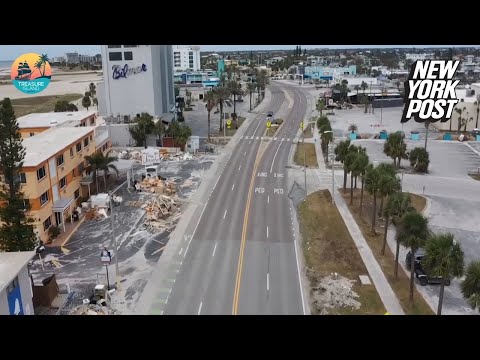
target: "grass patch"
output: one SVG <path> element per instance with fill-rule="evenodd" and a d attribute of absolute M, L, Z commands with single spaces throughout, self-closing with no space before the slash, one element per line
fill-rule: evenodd
<path fill-rule="evenodd" d="M 480 174 L 476 173 L 478 174 L 468 174 L 470 177 L 478 181 L 480 181 Z"/>
<path fill-rule="evenodd" d="M 299 206 L 300 231 L 302 235 L 305 260 L 306 266 L 310 269 L 308 276 L 313 288 L 316 287 L 319 279 L 329 275 L 334 272 L 357 282 L 352 288 L 360 297 L 356 299 L 362 304 L 360 309 L 342 308 L 329 309 L 329 314 L 382 314 L 386 311 L 374 285 L 361 285 L 358 275 L 367 275 L 368 272 L 337 208 L 332 204 L 330 193 L 327 189 L 310 194 Z M 312 306 L 312 313 L 319 313 L 321 309 Z"/>
<path fill-rule="evenodd" d="M 77 100 L 83 97 L 83 95 L 74 93 L 72 94 L 43 96 L 39 96 L 24 98 L 12 99 L 11 101 L 17 118 L 28 114 L 33 113 L 53 112 L 55 107 L 55 103 L 60 100 L 64 100 L 69 102 Z"/>
<path fill-rule="evenodd" d="M 296 165 L 304 166 L 304 146 L 305 148 L 305 160 L 307 167 L 311 167 L 314 168 L 318 167 L 317 159 L 316 155 L 315 146 L 314 144 L 308 143 L 303 144 L 299 142 L 296 147 L 296 150 L 294 156 L 294 161 Z"/>
<path fill-rule="evenodd" d="M 237 120 L 237 125 L 233 120 L 232 123 L 231 128 L 226 127 L 226 125 L 224 122 L 225 128 L 225 135 L 226 137 L 230 137 L 234 135 L 238 129 L 242 125 L 246 118 L 244 117 L 238 117 Z M 218 131 L 214 133 L 211 133 L 211 137 L 223 137 L 224 135 L 224 131 L 220 132 Z"/>
<path fill-rule="evenodd" d="M 394 276 L 394 265 L 395 267 L 394 255 L 387 245 L 385 255 L 381 256 L 381 250 L 383 242 L 384 227 L 384 222 L 380 220 L 377 221 L 377 234 L 373 234 L 371 230 L 371 222 L 373 206 L 373 199 L 371 195 L 365 192 L 364 195 L 364 205 L 361 218 L 359 213 L 360 193 L 359 189 L 354 189 L 353 206 L 350 203 L 350 190 L 343 194 L 343 190 L 340 190 L 352 214 L 375 257 L 382 269 L 390 285 L 397 296 L 405 313 L 411 315 L 433 315 L 434 313 L 416 288 L 414 290 L 414 302 L 413 306 L 409 306 L 409 286 L 410 282 L 409 278 L 401 268 L 399 263 L 398 280 Z M 411 194 L 412 204 L 418 211 L 422 211 L 426 205 L 426 200 L 415 194 Z M 400 263 L 405 259 L 399 259 Z M 379 204 L 376 208 L 378 212 Z"/>
<path fill-rule="evenodd" d="M 310 124 L 304 129 L 303 136 L 306 138 L 312 138 L 313 136 L 313 126 L 314 125 Z"/>

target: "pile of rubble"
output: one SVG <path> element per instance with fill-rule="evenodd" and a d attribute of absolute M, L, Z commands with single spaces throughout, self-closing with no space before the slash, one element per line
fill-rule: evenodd
<path fill-rule="evenodd" d="M 180 201 L 176 195 L 172 196 L 167 196 L 162 194 L 158 194 L 152 198 L 145 204 L 140 207 L 146 210 L 146 217 L 144 222 L 144 226 L 152 231 L 156 231 L 167 228 L 181 216 L 180 210 Z"/>
<path fill-rule="evenodd" d="M 198 155 L 187 152 L 178 151 L 173 153 L 168 151 L 166 148 L 158 148 L 159 157 L 160 161 L 173 161 L 188 160 L 192 160 L 198 157 Z M 112 156 L 116 156 L 120 159 L 130 160 L 134 160 L 141 164 L 143 155 L 142 151 L 133 149 L 126 149 L 119 152 L 112 152 Z"/>
<path fill-rule="evenodd" d="M 137 191 L 160 194 L 165 194 L 170 196 L 175 195 L 176 191 L 176 184 L 173 182 L 165 180 L 157 176 L 152 178 L 146 177 L 140 182 L 137 182 L 135 185 Z"/>
<path fill-rule="evenodd" d="M 84 304 L 75 308 L 70 314 L 71 315 L 111 315 L 112 313 L 107 306 L 105 306 L 97 304 Z"/>

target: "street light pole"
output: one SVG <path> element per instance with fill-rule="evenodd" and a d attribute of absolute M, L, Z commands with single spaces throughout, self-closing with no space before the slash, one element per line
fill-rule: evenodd
<path fill-rule="evenodd" d="M 115 233 L 114 217 L 113 208 L 113 192 L 111 192 L 110 195 L 110 209 L 111 209 L 110 213 L 111 221 L 112 233 L 112 237 L 115 249 L 115 261 L 116 281 L 116 287 L 118 290 L 119 286 L 119 282 L 120 274 L 119 276 L 118 256 L 118 244 L 116 240 Z"/>
<path fill-rule="evenodd" d="M 306 198 L 308 194 L 307 189 L 307 182 L 306 165 L 306 152 L 304 142 L 305 138 L 304 129 L 302 129 L 302 144 L 304 155 L 304 177 L 305 195 L 306 193 L 304 201 L 306 201 Z"/>

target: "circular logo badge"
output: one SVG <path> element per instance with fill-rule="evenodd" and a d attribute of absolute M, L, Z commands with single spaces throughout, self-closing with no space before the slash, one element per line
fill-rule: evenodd
<path fill-rule="evenodd" d="M 49 84 L 51 80 L 52 72 L 48 56 L 45 54 L 40 55 L 35 53 L 29 53 L 19 56 L 13 63 L 11 69 L 11 79 L 15 87 L 22 92 L 28 94 L 36 94 L 42 92 Z"/>

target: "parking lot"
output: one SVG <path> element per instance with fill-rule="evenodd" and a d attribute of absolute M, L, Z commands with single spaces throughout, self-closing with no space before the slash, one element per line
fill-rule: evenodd
<path fill-rule="evenodd" d="M 456 240 L 460 242 L 465 255 L 465 264 L 480 258 L 480 193 L 480 182 L 469 177 L 468 173 L 477 172 L 480 167 L 480 156 L 471 150 L 466 144 L 455 141 L 447 141 L 429 140 L 427 148 L 430 154 L 430 160 L 429 173 L 425 175 L 418 175 L 410 172 L 408 160 L 402 160 L 402 165 L 405 169 L 402 183 L 404 191 L 423 194 L 430 200 L 426 213 L 432 230 L 436 233 L 450 232 L 454 235 Z M 461 293 L 460 288 L 461 279 L 454 279 L 451 285 L 445 289 L 445 293 L 443 309 L 443 314 L 478 314 L 471 310 Z M 383 153 L 384 140 L 354 140 L 355 144 L 366 147 L 371 162 L 376 163 L 393 161 Z M 435 310 L 438 303 L 439 285 L 430 285 L 424 286 L 416 285 L 419 290 Z M 408 151 L 415 147 L 423 147 L 425 142 L 406 140 Z M 394 251 L 395 243 L 393 233 L 389 237 L 389 245 Z M 403 263 L 408 249 L 402 248 L 401 259 Z M 475 148 L 480 149 L 478 143 L 469 143 Z"/>
<path fill-rule="evenodd" d="M 179 218 L 173 214 L 171 225 L 162 231 L 152 232 L 146 229 L 143 224 L 146 211 L 140 207 L 153 197 L 151 193 L 136 192 L 125 184 L 117 192 L 123 199 L 122 204 L 114 206 L 115 221 L 114 219 L 115 236 L 118 246 L 118 262 L 121 279 L 120 288 L 114 292 L 114 310 L 118 313 L 128 313 L 139 297 L 155 264 L 159 259 Z M 101 262 L 100 253 L 105 247 L 113 252 L 113 260 L 116 256 L 110 217 L 99 220 L 85 220 L 63 247 L 50 247 L 42 254 L 46 274 L 55 273 L 61 289 L 69 285 L 73 295 L 63 311 L 65 314 L 91 295 L 95 284 L 106 280 L 106 269 Z M 196 160 L 169 161 L 161 164 L 161 175 L 177 184 L 177 194 L 182 201 L 184 208 L 188 203 L 189 199 L 199 186 L 204 173 L 213 164 L 214 156 L 208 155 Z M 44 273 L 37 256 L 32 264 L 32 274 L 36 279 L 44 278 Z M 114 260 L 108 267 L 110 285 L 114 285 L 116 277 Z M 137 173 L 142 173 L 138 168 Z"/>

